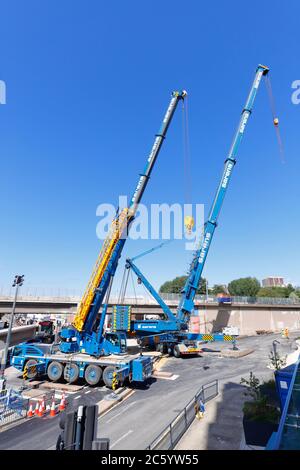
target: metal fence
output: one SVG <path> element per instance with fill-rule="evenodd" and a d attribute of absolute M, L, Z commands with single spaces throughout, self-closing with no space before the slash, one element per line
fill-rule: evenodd
<path fill-rule="evenodd" d="M 195 418 L 196 413 L 194 408 L 202 402 L 204 404 L 218 395 L 218 380 L 216 380 L 201 387 L 201 388 L 194 397 L 188 404 L 176 417 L 155 439 L 147 448 L 147 450 L 172 450 L 174 448 Z"/>
<path fill-rule="evenodd" d="M 82 292 L 80 290 L 70 289 L 60 289 L 25 287 L 22 287 L 22 291 L 18 299 L 20 301 L 35 301 L 40 300 L 57 302 L 60 301 L 72 303 L 77 303 L 80 301 Z M 258 305 L 300 305 L 300 299 L 296 297 L 287 298 L 265 297 L 252 297 L 230 296 L 232 304 L 243 304 L 247 305 L 251 304 Z M 125 304 L 151 304 L 155 303 L 151 296 L 135 295 L 128 293 L 125 299 Z M 195 295 L 195 302 L 204 303 L 214 303 L 219 304 L 221 299 L 216 296 L 208 295 Z M 0 285 L 0 299 L 13 301 L 14 292 L 12 287 L 7 288 Z M 175 293 L 160 293 L 161 297 L 166 301 L 173 302 L 177 304 L 181 298 L 181 294 Z M 112 294 L 110 298 L 110 304 L 118 303 L 118 295 Z"/>
<path fill-rule="evenodd" d="M 291 297 L 292 298 L 260 297 L 254 297 L 232 296 L 227 296 L 231 298 L 231 303 L 236 304 L 276 305 L 300 305 L 300 299 Z M 220 303 L 220 298 L 216 296 L 196 295 L 194 300 L 203 303 Z M 167 293 L 160 293 L 161 297 L 166 301 L 177 301 L 181 298 L 181 294 Z"/>
<path fill-rule="evenodd" d="M 12 389 L 7 390 L 0 391 L 0 427 L 11 423 L 15 421 L 26 417 L 28 405 L 28 399 L 24 399 L 21 393 Z"/>

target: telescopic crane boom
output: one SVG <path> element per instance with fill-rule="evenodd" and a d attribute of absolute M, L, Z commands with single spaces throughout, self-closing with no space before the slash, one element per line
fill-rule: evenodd
<path fill-rule="evenodd" d="M 172 93 L 172 97 L 163 120 L 162 124 L 156 137 L 144 169 L 139 179 L 130 201 L 129 207 L 116 214 L 108 235 L 104 242 L 85 292 L 79 305 L 78 310 L 73 323 L 73 328 L 64 329 L 61 333 L 62 342 L 61 345 L 61 352 L 67 352 L 83 351 L 91 354 L 105 354 L 105 342 L 103 336 L 103 329 L 106 311 L 106 308 L 103 308 L 99 319 L 99 310 L 103 304 L 104 297 L 109 293 L 111 286 L 113 277 L 127 237 L 128 231 L 136 213 L 137 209 L 147 185 L 160 150 L 178 103 L 185 98 L 187 93 L 184 90 L 180 92 L 176 91 Z"/>
<path fill-rule="evenodd" d="M 170 310 L 150 283 L 134 264 L 131 260 L 127 260 L 127 267 L 132 269 L 152 295 L 155 292 L 154 296 L 162 308 L 166 319 L 134 321 L 132 329 L 141 337 L 153 335 L 162 335 L 158 339 L 162 342 L 168 343 L 169 349 L 173 349 L 175 355 L 179 355 L 180 346 L 182 346 L 181 352 L 184 352 L 184 339 L 189 340 L 193 335 L 186 334 L 186 337 L 182 334 L 183 330 L 187 330 L 187 325 L 194 307 L 194 299 L 198 288 L 205 263 L 211 244 L 218 218 L 236 161 L 237 154 L 254 102 L 262 77 L 268 73 L 269 70 L 267 66 L 258 65 L 253 83 L 245 105 L 242 111 L 241 118 L 228 155 L 225 161 L 224 170 L 211 207 L 207 221 L 204 227 L 204 232 L 199 246 L 194 255 L 189 272 L 181 297 L 175 318 Z M 169 332 L 174 326 L 173 335 Z M 195 351 L 193 343 L 190 350 Z M 177 332 L 181 332 L 179 336 Z"/>

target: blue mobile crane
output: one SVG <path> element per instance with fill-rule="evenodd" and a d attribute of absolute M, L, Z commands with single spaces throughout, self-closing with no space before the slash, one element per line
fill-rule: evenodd
<path fill-rule="evenodd" d="M 107 237 L 104 242 L 86 289 L 78 308 L 72 327 L 68 327 L 61 330 L 60 335 L 59 351 L 53 347 L 45 349 L 36 345 L 21 344 L 16 347 L 12 355 L 11 364 L 20 370 L 24 370 L 30 363 L 30 370 L 25 371 L 28 378 L 33 378 L 46 372 L 50 381 L 58 381 L 62 376 L 70 382 L 74 382 L 79 378 L 84 377 L 87 383 L 91 385 L 98 383 L 102 375 L 105 384 L 110 387 L 113 382 L 113 373 L 118 372 L 118 380 L 122 383 L 127 377 L 131 381 L 144 381 L 152 372 L 152 361 L 150 357 L 140 356 L 125 356 L 127 352 L 127 340 L 125 331 L 105 332 L 104 328 L 109 296 L 114 276 L 128 233 L 145 190 L 178 103 L 186 98 L 187 92 L 183 90 L 173 92 L 168 108 L 147 160 L 143 173 L 139 177 L 135 190 L 130 200 L 129 207 L 117 212 Z"/>
<path fill-rule="evenodd" d="M 162 308 L 164 317 L 156 320 L 137 320 L 132 322 L 131 331 L 136 334 L 143 345 L 155 345 L 162 353 L 167 351 L 177 357 L 186 354 L 193 354 L 201 352 L 199 341 L 227 340 L 235 342 L 234 336 L 218 334 L 193 334 L 188 332 L 188 324 L 194 308 L 194 301 L 206 260 L 211 244 L 223 202 L 236 161 L 237 154 L 245 129 L 248 119 L 251 113 L 259 85 L 263 76 L 269 72 L 269 68 L 260 64 L 257 68 L 253 84 L 242 112 L 239 124 L 228 155 L 225 161 L 224 170 L 211 207 L 208 218 L 204 227 L 204 232 L 198 248 L 195 252 L 193 258 L 185 285 L 182 291 L 181 299 L 175 316 L 150 283 L 132 261 L 138 257 L 126 260 L 126 268 L 131 268 L 138 278 Z"/>

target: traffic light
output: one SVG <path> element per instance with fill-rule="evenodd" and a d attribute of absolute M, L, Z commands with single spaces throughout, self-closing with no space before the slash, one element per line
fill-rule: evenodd
<path fill-rule="evenodd" d="M 77 410 L 73 410 L 61 416 L 59 425 L 62 430 L 58 440 L 60 445 L 57 444 L 57 450 L 76 450 L 109 449 L 109 439 L 96 439 L 97 431 L 97 423 L 98 409 L 97 405 L 92 405 L 88 406 L 84 405 L 80 405 Z"/>

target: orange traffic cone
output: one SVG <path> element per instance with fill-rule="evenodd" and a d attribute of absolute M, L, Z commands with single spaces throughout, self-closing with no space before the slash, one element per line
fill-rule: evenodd
<path fill-rule="evenodd" d="M 31 402 L 29 408 L 29 409 L 27 413 L 27 417 L 30 418 L 34 416 L 33 407 Z"/>
<path fill-rule="evenodd" d="M 65 402 L 65 396 L 64 391 L 63 393 L 60 404 L 59 405 L 59 411 L 61 411 L 65 410 L 66 405 Z"/>
<path fill-rule="evenodd" d="M 43 413 L 45 413 L 46 409 L 45 402 L 45 398 L 43 397 L 41 404 Z"/>
<path fill-rule="evenodd" d="M 40 401 L 38 416 L 38 417 L 42 417 L 44 413 L 43 407 L 42 405 L 42 401 Z"/>
<path fill-rule="evenodd" d="M 39 403 L 37 400 L 35 409 L 34 413 L 37 417 L 39 413 Z"/>
<path fill-rule="evenodd" d="M 55 404 L 55 400 L 53 397 L 52 400 L 50 411 L 50 415 L 48 416 L 52 417 L 56 416 Z"/>

